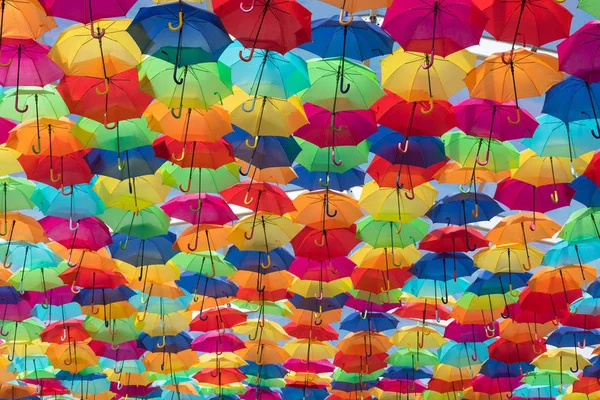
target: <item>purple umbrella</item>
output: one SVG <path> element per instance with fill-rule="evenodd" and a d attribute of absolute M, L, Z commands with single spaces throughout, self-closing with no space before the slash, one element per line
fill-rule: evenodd
<path fill-rule="evenodd" d="M 558 45 L 559 70 L 582 79 L 589 83 L 600 82 L 600 21 L 595 20 L 587 23 L 573 34 Z"/>
<path fill-rule="evenodd" d="M 2 324 L 6 321 L 14 321 L 21 322 L 31 317 L 31 313 L 32 307 L 27 301 L 24 300 L 14 304 L 0 304 L 0 324 Z"/>

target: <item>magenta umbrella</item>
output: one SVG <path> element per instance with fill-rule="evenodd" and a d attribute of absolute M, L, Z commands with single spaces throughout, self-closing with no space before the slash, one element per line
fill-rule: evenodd
<path fill-rule="evenodd" d="M 195 225 L 200 224 L 224 225 L 237 219 L 237 217 L 223 199 L 217 196 L 201 193 L 203 194 L 187 194 L 176 197 L 164 203 L 161 207 L 170 217 L 182 220 Z"/>
<path fill-rule="evenodd" d="M 382 26 L 401 46 L 405 50 L 426 53 L 430 53 L 423 65 L 424 70 L 430 68 L 433 64 L 435 54 L 445 57 L 453 53 L 479 43 L 488 18 L 471 0 L 404 0 L 394 2 L 387 12 Z"/>
<path fill-rule="evenodd" d="M 486 336 L 487 331 L 484 324 L 461 324 L 457 321 L 453 321 L 445 328 L 444 337 L 450 340 L 461 343 L 472 342 L 485 342 L 490 338 Z M 496 328 L 498 328 L 498 322 L 494 322 Z"/>
<path fill-rule="evenodd" d="M 92 37 L 97 38 L 104 36 L 104 29 L 98 34 L 94 31 L 93 21 L 99 19 L 125 16 L 137 0 L 80 0 L 76 1 L 70 0 L 40 0 L 40 4 L 46 11 L 48 15 L 68 19 L 86 24 L 90 23 L 90 29 Z"/>
<path fill-rule="evenodd" d="M 15 109 L 22 113 L 27 112 L 28 106 L 23 109 L 19 108 L 18 103 L 19 85 L 32 86 L 42 86 L 55 81 L 64 76 L 64 72 L 47 55 L 51 46 L 39 43 L 32 39 L 3 38 L 2 44 L 0 48 L 0 85 L 5 86 L 16 86 L 15 99 Z"/>
<path fill-rule="evenodd" d="M 140 358 L 146 351 L 146 349 L 140 348 L 137 347 L 137 341 L 135 340 L 124 342 L 117 345 L 111 343 L 94 340 L 91 340 L 89 345 L 97 356 L 107 358 L 115 361 L 136 360 Z"/>
<path fill-rule="evenodd" d="M 428 388 L 426 385 L 419 381 L 407 380 L 402 379 L 398 379 L 382 378 L 376 385 L 376 387 L 386 392 L 401 393 L 421 393 Z"/>
<path fill-rule="evenodd" d="M 233 334 L 229 333 L 221 333 L 218 331 L 214 331 L 198 336 L 191 344 L 191 350 L 196 351 L 211 353 L 234 352 L 246 348 L 246 346 L 243 341 Z"/>
<path fill-rule="evenodd" d="M 355 146 L 377 131 L 377 124 L 374 112 L 370 110 L 358 110 L 337 112 L 333 114 L 329 111 L 313 104 L 307 103 L 305 107 L 306 114 L 310 123 L 303 126 L 294 133 L 294 136 L 298 137 L 314 144 L 321 148 L 327 147 L 344 146 Z"/>
<path fill-rule="evenodd" d="M 596 20 L 587 23 L 582 27 L 558 45 L 559 69 L 569 74 L 580 78 L 589 83 L 600 82 L 600 21 Z"/>
<path fill-rule="evenodd" d="M 545 213 L 563 207 L 569 206 L 574 195 L 575 191 L 569 184 L 565 183 L 553 185 L 552 184 L 537 187 L 528 183 L 515 179 L 509 178 L 501 181 L 497 186 L 494 199 L 502 203 L 511 210 L 532 211 L 534 221 L 531 228 L 535 229 L 535 222 L 536 212 L 540 212 Z M 555 204 L 550 195 L 559 197 Z"/>
<path fill-rule="evenodd" d="M 287 271 L 301 279 L 328 282 L 350 276 L 356 265 L 353 261 L 346 257 L 339 257 L 324 261 L 319 261 L 297 256 Z"/>
<path fill-rule="evenodd" d="M 521 375 L 504 377 L 491 377 L 481 374 L 472 379 L 471 384 L 473 391 L 482 393 L 491 394 L 506 392 L 512 392 L 517 387 L 521 386 Z"/>
<path fill-rule="evenodd" d="M 92 251 L 96 251 L 114 242 L 113 241 L 108 226 L 102 221 L 95 217 L 86 217 L 78 220 L 74 227 L 71 220 L 52 216 L 46 216 L 39 221 L 49 238 L 71 250 L 76 249 L 80 249 Z"/>
<path fill-rule="evenodd" d="M 11 120 L 6 118 L 1 118 L 0 116 L 0 144 L 2 144 L 6 143 L 7 139 L 8 139 L 9 133 L 17 124 Z"/>
<path fill-rule="evenodd" d="M 358 299 L 350 295 L 347 300 L 345 304 L 346 307 L 354 309 L 359 312 L 364 313 L 365 311 L 370 312 L 386 312 L 401 307 L 401 304 L 392 302 L 379 304 L 374 302 Z M 373 295 L 374 299 L 375 301 L 375 295 Z"/>
<path fill-rule="evenodd" d="M 14 321 L 21 322 L 31 317 L 32 306 L 28 301 L 22 300 L 14 304 L 0 304 L 0 326 L 6 321 Z"/>
<path fill-rule="evenodd" d="M 334 372 L 336 367 L 328 360 L 311 360 L 310 363 L 303 359 L 290 358 L 282 365 L 287 369 L 291 371 L 300 372 L 307 372 L 316 374 L 325 373 L 329 373 Z"/>

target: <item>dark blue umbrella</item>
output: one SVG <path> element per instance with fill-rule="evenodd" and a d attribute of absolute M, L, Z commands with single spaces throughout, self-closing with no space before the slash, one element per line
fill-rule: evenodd
<path fill-rule="evenodd" d="M 14 287 L 10 286 L 0 286 L 0 304 L 16 304 L 23 300 L 18 291 Z"/>
<path fill-rule="evenodd" d="M 578 346 L 581 350 L 587 346 L 592 346 L 600 343 L 600 332 L 595 329 L 585 329 L 567 326 L 563 326 L 550 333 L 546 340 L 546 344 L 558 347 L 574 347 L 576 351 Z"/>
<path fill-rule="evenodd" d="M 594 280 L 588 287 L 586 291 L 588 294 L 594 298 L 600 298 L 600 281 L 598 280 Z"/>
<path fill-rule="evenodd" d="M 116 179 L 123 180 L 145 175 L 152 175 L 164 164 L 165 160 L 156 157 L 152 146 L 143 146 L 119 152 L 97 149 L 92 149 L 84 158 L 89 166 L 92 173 L 111 177 Z"/>
<path fill-rule="evenodd" d="M 570 184 L 576 191 L 573 199 L 581 203 L 587 207 L 600 207 L 600 188 L 596 184 L 596 183 L 584 175 L 578 177 Z"/>
<path fill-rule="evenodd" d="M 203 274 L 198 274 L 191 272 L 185 272 L 181 274 L 180 279 L 175 281 L 178 286 L 190 293 L 214 298 L 233 297 L 237 293 L 238 289 L 236 285 L 229 281 L 220 277 L 214 278 L 208 278 Z"/>
<path fill-rule="evenodd" d="M 282 366 L 278 364 L 269 364 L 259 365 L 251 361 L 247 361 L 248 365 L 240 366 L 239 369 L 241 372 L 247 375 L 257 376 L 260 374 L 261 378 L 264 379 L 283 378 L 288 374 L 288 370 Z"/>
<path fill-rule="evenodd" d="M 330 18 L 320 19 L 312 22 L 312 42 L 306 43 L 299 47 L 323 58 L 338 57 L 346 57 L 352 59 L 363 61 L 375 57 L 382 56 L 392 53 L 394 41 L 387 33 L 375 24 L 366 22 L 359 18 L 354 19 L 348 26 L 340 25 L 338 15 Z"/>
<path fill-rule="evenodd" d="M 421 279 L 441 280 L 446 281 L 453 278 L 469 276 L 477 270 L 472 259 L 466 253 L 441 252 L 443 253 L 429 253 L 421 258 L 408 270 L 414 275 Z"/>
<path fill-rule="evenodd" d="M 312 388 L 284 387 L 282 390 L 282 398 L 286 400 L 304 400 L 308 399 L 315 400 L 323 400 L 327 398 L 330 394 L 327 388 L 319 388 L 321 389 Z"/>
<path fill-rule="evenodd" d="M 343 173 L 329 172 L 329 189 L 340 191 L 344 191 L 354 187 L 361 186 L 364 184 L 365 176 L 365 172 L 356 166 Z M 289 183 L 311 191 L 324 189 L 320 182 L 325 182 L 327 179 L 327 172 L 313 171 L 314 172 L 308 171 L 303 165 L 298 165 L 293 168 L 298 177 Z"/>
<path fill-rule="evenodd" d="M 142 332 L 137 339 L 137 347 L 140 348 L 145 349 L 151 352 L 162 352 L 175 353 L 189 349 L 193 340 L 186 332 L 182 332 L 174 336 L 160 336 L 154 337 Z"/>
<path fill-rule="evenodd" d="M 81 289 L 81 291 L 73 296 L 73 302 L 75 302 L 85 306 L 96 304 L 108 304 L 122 301 L 126 301 L 130 298 L 136 295 L 136 292 L 125 286 L 120 286 L 113 289 L 108 288 L 96 289 Z"/>
<path fill-rule="evenodd" d="M 407 165 L 425 168 L 446 160 L 445 148 L 442 140 L 438 137 L 426 136 L 416 136 L 411 138 L 411 144 L 406 153 L 399 150 L 398 144 L 406 142 L 405 136 L 386 127 L 381 126 L 378 132 L 370 137 L 369 140 L 372 144 L 370 151 L 385 159 L 392 164 Z"/>
<path fill-rule="evenodd" d="M 117 259 L 137 267 L 149 265 L 164 264 L 179 252 L 172 249 L 177 237 L 174 233 L 170 232 L 165 235 L 155 236 L 145 239 L 141 239 L 123 234 L 118 233 L 113 235 L 113 243 L 108 246 L 109 251 L 114 259 Z"/>
<path fill-rule="evenodd" d="M 157 57 L 175 64 L 175 71 L 181 66 L 207 62 L 216 62 L 222 53 L 232 41 L 219 17 L 213 13 L 187 4 L 182 2 L 148 7 L 142 7 L 129 26 L 127 30 L 143 53 Z M 176 30 L 170 29 L 180 27 Z"/>
<path fill-rule="evenodd" d="M 528 273 L 497 273 L 495 274 L 488 271 L 482 271 L 481 275 L 474 280 L 466 290 L 479 296 L 495 294 L 504 294 L 508 292 L 513 288 L 520 288 L 526 286 L 531 275 Z"/>
<path fill-rule="evenodd" d="M 377 312 L 373 313 L 367 313 L 366 317 L 363 319 L 360 313 L 354 312 L 341 321 L 340 329 L 352 332 L 368 331 L 379 332 L 396 329 L 399 321 L 390 314 Z"/>
<path fill-rule="evenodd" d="M 494 199 L 484 194 L 475 193 L 458 193 L 454 195 L 447 196 L 437 202 L 426 214 L 434 223 L 441 223 L 459 225 L 465 225 L 471 223 L 483 221 L 488 221 L 503 211 L 503 210 Z"/>
<path fill-rule="evenodd" d="M 406 380 L 412 380 L 429 379 L 433 377 L 433 372 L 427 369 L 422 368 L 415 369 L 412 367 L 389 366 L 383 374 L 382 377 L 385 378 L 399 380 L 397 379 Z"/>
<path fill-rule="evenodd" d="M 507 364 L 497 360 L 491 359 L 487 359 L 483 364 L 480 370 L 481 374 L 492 378 L 509 377 L 516 377 L 525 374 L 530 371 L 532 371 L 536 368 L 528 362 L 515 363 L 511 364 Z"/>
<path fill-rule="evenodd" d="M 224 259 L 229 262 L 239 270 L 251 271 L 257 273 L 267 274 L 273 272 L 287 270 L 295 258 L 287 251 L 282 248 L 278 248 L 273 250 L 268 253 L 271 259 L 271 267 L 266 269 L 260 266 L 261 263 L 265 263 L 267 259 L 267 253 L 256 251 L 242 251 L 232 245 L 229 249 Z"/>
<path fill-rule="evenodd" d="M 342 293 L 332 298 L 327 298 L 325 297 L 321 300 L 317 299 L 313 296 L 306 298 L 296 294 L 289 300 L 297 309 L 299 309 L 317 312 L 324 312 L 343 308 L 345 303 L 348 299 L 348 295 L 346 293 Z"/>
<path fill-rule="evenodd" d="M 592 365 L 584 367 L 583 370 L 583 376 L 586 377 L 593 377 L 600 378 L 600 357 L 596 356 L 595 356 L 589 360 Z"/>
<path fill-rule="evenodd" d="M 358 382 L 354 383 L 338 381 L 332 381 L 332 390 L 337 390 L 345 392 L 359 392 L 372 389 L 378 382 L 378 380 L 374 380 L 372 381 L 363 381 L 362 384 Z"/>
<path fill-rule="evenodd" d="M 555 85 L 547 91 L 542 112 L 558 118 L 564 122 L 569 122 L 588 119 L 595 121 L 597 132 L 591 131 L 592 135 L 596 138 L 600 138 L 600 125 L 598 119 L 600 116 L 600 83 L 589 83 L 577 77 L 571 76 Z"/>

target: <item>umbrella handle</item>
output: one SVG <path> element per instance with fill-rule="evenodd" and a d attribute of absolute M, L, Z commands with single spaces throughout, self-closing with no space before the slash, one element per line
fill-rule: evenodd
<path fill-rule="evenodd" d="M 256 309 L 253 308 L 254 304 L 255 305 L 254 303 L 250 303 L 249 306 L 250 311 L 253 312 L 257 312 L 260 308 L 260 307 L 257 303 L 256 305 Z"/>
<path fill-rule="evenodd" d="M 383 305 L 384 304 L 389 304 L 391 303 L 391 299 L 389 294 L 389 290 L 388 292 L 383 292 L 386 296 L 387 301 L 384 301 L 382 300 Z"/>
<path fill-rule="evenodd" d="M 161 349 L 165 347 L 166 345 L 166 338 L 163 334 L 162 339 L 162 343 L 157 343 L 157 348 Z"/>
<path fill-rule="evenodd" d="M 471 180 L 467 189 L 465 189 L 461 183 L 459 186 L 459 191 L 464 194 L 467 194 L 471 192 L 473 186 L 473 182 Z"/>
<path fill-rule="evenodd" d="M 534 353 L 539 355 L 540 354 L 543 352 L 541 348 L 540 347 L 539 352 L 536 346 L 536 343 L 534 342 L 532 342 L 532 348 Z M 577 370 L 573 371 L 574 372 L 578 371 Z"/>
<path fill-rule="evenodd" d="M 253 0 L 249 8 L 245 8 L 243 2 L 240 2 L 240 8 L 244 13 L 248 13 L 252 12 L 255 6 L 255 0 Z"/>
<path fill-rule="evenodd" d="M 264 269 L 266 269 L 270 267 L 271 265 L 271 258 L 270 254 L 267 254 L 267 264 L 263 264 L 261 261 L 261 267 Z"/>
<path fill-rule="evenodd" d="M 100 29 L 98 29 L 98 34 L 94 29 L 94 21 L 92 20 L 90 20 L 90 32 L 92 37 L 96 39 L 101 39 L 105 34 L 105 30 L 104 28 Z"/>
<path fill-rule="evenodd" d="M 508 122 L 513 125 L 518 125 L 521 121 L 521 112 L 520 108 L 517 108 L 516 111 L 517 120 L 512 120 L 510 116 L 507 117 Z"/>
<path fill-rule="evenodd" d="M 81 289 L 76 289 L 75 286 L 75 281 L 73 281 L 73 282 L 70 288 L 71 288 L 71 292 L 75 294 L 77 294 L 81 292 Z"/>
<path fill-rule="evenodd" d="M 344 87 L 344 76 L 345 75 L 341 74 L 340 82 L 340 86 L 339 89 L 342 94 L 345 94 L 349 92 L 351 86 L 350 83 L 347 83 Z"/>
<path fill-rule="evenodd" d="M 253 225 L 251 230 L 244 233 L 244 236 L 246 240 L 251 240 L 253 238 L 255 229 L 254 225 Z"/>
<path fill-rule="evenodd" d="M 245 176 L 247 176 L 249 173 L 252 166 L 251 163 L 249 163 L 247 168 L 246 171 L 243 171 L 241 166 L 239 167 L 238 168 L 240 175 Z"/>
<path fill-rule="evenodd" d="M 25 106 L 23 109 L 19 108 L 18 99 L 18 92 L 17 90 L 15 97 L 15 110 L 20 113 L 25 113 L 29 109 L 29 105 L 25 105 Z"/>
<path fill-rule="evenodd" d="M 213 92 L 213 94 L 217 96 L 218 96 L 220 105 L 222 106 L 223 104 L 223 102 L 221 94 L 217 91 Z"/>
<path fill-rule="evenodd" d="M 244 200 L 243 200 L 245 205 L 248 205 L 252 203 L 254 199 L 253 197 L 249 197 L 250 193 L 248 190 L 245 195 Z"/>
<path fill-rule="evenodd" d="M 9 67 L 12 63 L 12 58 L 10 58 L 7 63 L 1 63 L 0 61 L 0 67 L 5 67 L 3 68 Z M 1 56 L 1 52 L 0 54 Z"/>
<path fill-rule="evenodd" d="M 322 288 L 319 295 L 318 296 L 316 292 L 314 295 L 315 299 L 318 300 L 322 300 L 323 298 L 323 291 Z"/>
<path fill-rule="evenodd" d="M 253 47 L 250 52 L 249 56 L 247 57 L 246 58 L 243 54 L 243 50 L 240 50 L 238 54 L 241 61 L 242 60 L 244 62 L 250 62 L 253 58 L 255 50 L 255 48 Z"/>
<path fill-rule="evenodd" d="M 325 235 L 324 233 L 321 237 L 321 241 L 320 242 L 316 239 L 314 239 L 314 244 L 319 247 L 323 247 L 325 244 Z"/>
<path fill-rule="evenodd" d="M 7 337 L 10 333 L 10 331 L 5 333 L 4 332 L 4 322 L 0 327 L 0 335 L 4 337 Z"/>
<path fill-rule="evenodd" d="M 385 287 L 382 287 L 380 288 L 381 292 L 386 293 L 388 293 L 391 288 L 390 285 L 390 281 L 389 279 L 385 279 L 384 282 Z"/>
<path fill-rule="evenodd" d="M 530 222 L 529 224 L 529 228 L 532 232 L 536 230 L 536 223 L 534 222 Z"/>
<path fill-rule="evenodd" d="M 7 264 L 8 255 L 8 251 L 5 255 L 3 262 L 3 266 L 5 269 L 9 269 L 11 268 L 13 263 L 12 262 L 8 263 Z"/>
<path fill-rule="evenodd" d="M 187 186 L 187 188 L 184 188 L 182 184 L 180 182 L 179 186 L 179 190 L 185 193 L 188 193 L 190 191 L 191 187 L 191 185 L 192 179 L 188 179 Z M 191 205 L 190 207 L 192 207 Z"/>
<path fill-rule="evenodd" d="M 506 52 L 502 52 L 501 56 L 501 60 L 504 65 L 509 65 L 512 63 L 513 59 L 513 51 L 512 49 L 509 53 L 509 58 L 506 58 Z"/>
<path fill-rule="evenodd" d="M 49 306 L 49 302 L 47 298 L 46 297 L 44 302 L 40 304 L 43 309 L 48 310 L 50 305 Z"/>
<path fill-rule="evenodd" d="M 432 49 L 432 50 L 429 56 L 429 59 L 425 61 L 421 64 L 421 67 L 426 70 L 430 69 L 433 65 L 434 63 L 435 53 L 435 49 Z"/>
<path fill-rule="evenodd" d="M 70 189 L 69 191 L 65 191 L 65 189 L 64 185 L 61 185 L 61 194 L 64 196 L 68 196 L 72 194 L 73 192 L 73 187 L 71 184 L 70 187 L 69 185 Z M 72 230 L 74 230 L 73 228 Z"/>
<path fill-rule="evenodd" d="M 108 332 L 111 336 L 115 336 L 117 335 L 119 331 L 118 329 L 114 329 L 114 331 L 111 327 L 109 323 L 109 326 L 107 330 Z"/>
<path fill-rule="evenodd" d="M 503 319 L 507 319 L 510 318 L 510 312 L 507 306 L 505 307 L 506 313 L 505 315 L 504 313 L 504 309 L 500 314 Z"/>
<path fill-rule="evenodd" d="M 319 304 L 319 311 L 317 312 L 315 312 L 315 318 L 321 318 L 321 317 L 323 313 L 323 308 L 321 304 Z"/>
<path fill-rule="evenodd" d="M 323 321 L 321 317 L 319 316 L 320 317 L 315 317 L 314 321 L 314 325 L 319 326 L 323 324 Z"/>
<path fill-rule="evenodd" d="M 475 206 L 471 213 L 474 218 L 478 218 L 479 216 L 479 207 L 478 203 L 475 203 Z"/>
<path fill-rule="evenodd" d="M 329 264 L 329 268 L 332 274 L 337 275 L 339 271 L 333 267 L 333 264 L 330 259 Z"/>
<path fill-rule="evenodd" d="M 241 107 L 243 111 L 247 113 L 251 113 L 255 108 L 256 100 L 257 102 L 257 98 L 255 95 L 252 100 L 249 108 L 246 108 L 246 102 L 247 101 L 243 102 Z"/>
<path fill-rule="evenodd" d="M 108 123 L 107 120 L 107 116 L 105 112 L 104 116 L 104 120 L 103 124 L 105 128 L 105 129 L 110 130 L 114 130 L 117 126 L 117 122 Z"/>
<path fill-rule="evenodd" d="M 340 125 L 340 127 L 336 127 L 335 120 L 335 113 L 333 113 L 331 118 L 330 127 L 334 133 L 335 132 L 338 133 L 342 131 L 343 127 L 343 126 Z"/>
<path fill-rule="evenodd" d="M 50 178 L 52 182 L 56 182 L 60 181 L 61 177 L 62 174 L 60 172 L 55 178 L 54 175 L 54 171 L 51 167 L 50 172 Z"/>
<path fill-rule="evenodd" d="M 495 332 L 496 331 L 496 327 L 494 323 L 494 322 L 489 323 L 491 324 L 492 328 L 488 328 L 490 327 L 486 324 L 485 326 L 484 324 L 486 331 L 492 332 Z"/>
<path fill-rule="evenodd" d="M 337 215 L 338 211 L 336 210 L 335 210 L 331 213 L 330 214 L 329 203 L 328 201 L 325 208 L 326 214 L 327 216 L 331 218 L 333 218 Z"/>
<path fill-rule="evenodd" d="M 527 257 L 527 261 L 528 267 L 527 265 L 526 267 L 524 263 L 522 266 L 525 271 L 527 271 L 531 270 L 532 267 L 530 257 Z"/>
<path fill-rule="evenodd" d="M 41 152 L 41 139 L 39 135 L 38 134 L 37 145 L 37 150 L 35 145 L 32 145 L 31 150 L 36 154 L 40 154 Z"/>
<path fill-rule="evenodd" d="M 172 116 L 176 119 L 180 119 L 182 114 L 182 107 L 181 105 L 177 108 L 178 112 L 174 111 L 177 109 L 173 108 L 170 111 Z"/>
<path fill-rule="evenodd" d="M 577 345 L 580 349 L 583 349 L 587 347 L 587 338 L 588 337 L 584 336 L 583 343 L 582 345 L 578 340 Z"/>
<path fill-rule="evenodd" d="M 409 141 L 408 137 L 405 141 L 404 145 L 403 145 L 400 143 L 398 143 L 398 150 L 402 153 L 407 153 L 408 151 L 409 145 Z"/>
<path fill-rule="evenodd" d="M 399 235 L 400 235 L 400 234 L 402 230 L 402 221 L 398 221 L 398 227 L 395 231 L 396 234 Z"/>
<path fill-rule="evenodd" d="M 256 148 L 258 144 L 259 138 L 258 136 L 253 136 L 254 140 L 252 144 L 250 144 L 249 139 L 246 139 L 245 142 L 246 147 L 250 149 L 254 149 Z"/>
<path fill-rule="evenodd" d="M 123 370 L 124 364 L 123 362 L 121 365 L 121 367 L 118 371 L 117 368 L 118 363 L 116 361 L 115 363 L 115 367 L 113 369 L 114 373 L 117 374 L 121 374 Z M 112 343 L 111 346 L 112 348 Z"/>
<path fill-rule="evenodd" d="M 322 178 L 319 178 L 319 182 L 322 188 L 323 187 L 329 187 L 330 183 L 330 174 L 328 173 L 326 173 L 326 178 L 324 183 Z"/>
<path fill-rule="evenodd" d="M 211 265 L 211 272 L 210 276 L 207 272 L 205 275 L 207 278 L 212 278 L 216 276 L 216 272 L 215 265 L 213 262 Z"/>
<path fill-rule="evenodd" d="M 104 95 L 108 94 L 109 90 L 109 83 L 108 78 L 104 78 L 103 83 L 104 81 L 104 90 L 100 90 L 99 86 L 95 88 L 97 95 Z"/>
<path fill-rule="evenodd" d="M 350 15 L 348 20 L 344 20 L 344 13 L 345 11 L 343 7 L 342 9 L 341 7 L 338 21 L 341 26 L 349 26 L 353 21 L 353 17 L 354 16 Z"/>
<path fill-rule="evenodd" d="M 510 295 L 514 297 L 518 297 L 520 293 L 518 290 L 513 290 L 513 286 L 511 282 L 509 285 L 509 291 Z"/>
<path fill-rule="evenodd" d="M 488 331 L 487 326 L 486 324 L 485 334 L 488 339 L 495 337 L 495 331 Z"/>
<path fill-rule="evenodd" d="M 119 242 L 119 248 L 124 251 L 125 250 L 127 249 L 129 242 L 129 236 L 127 236 L 124 242 L 122 241 Z"/>
<path fill-rule="evenodd" d="M 368 314 L 368 310 L 366 308 L 364 312 L 359 312 L 359 315 L 362 320 L 365 320 L 367 318 Z"/>
<path fill-rule="evenodd" d="M 200 199 L 198 199 L 198 204 L 197 208 L 195 208 L 192 206 L 190 206 L 190 211 L 196 213 L 196 212 L 200 212 L 202 205 L 202 200 Z M 189 189 L 188 190 L 189 192 Z"/>
<path fill-rule="evenodd" d="M 429 114 L 433 111 L 434 107 L 434 102 L 432 98 L 430 98 L 429 101 L 429 107 L 427 110 L 425 107 L 421 107 L 420 112 L 425 115 Z"/>
<path fill-rule="evenodd" d="M 147 307 L 142 314 L 142 315 L 141 319 L 139 313 L 138 314 L 136 317 L 137 320 L 141 322 L 145 320 L 147 312 Z"/>
<path fill-rule="evenodd" d="M 435 318 L 438 323 L 442 320 L 440 318 L 439 316 L 439 312 L 436 306 L 435 313 Z"/>
<path fill-rule="evenodd" d="M 177 26 L 173 26 L 172 22 L 169 22 L 168 25 L 169 30 L 174 31 L 178 31 L 182 29 L 183 25 L 183 12 L 181 11 L 179 11 L 178 16 L 178 24 Z"/>
<path fill-rule="evenodd" d="M 474 361 L 477 361 L 478 358 L 476 348 L 475 349 L 475 350 L 472 356 L 471 355 L 471 359 Z"/>
<path fill-rule="evenodd" d="M 336 148 L 332 147 L 331 154 L 331 159 L 334 164 L 339 167 L 340 166 L 342 165 L 343 161 L 341 159 L 338 161 L 336 161 L 335 154 L 335 149 Z"/>
<path fill-rule="evenodd" d="M 405 191 L 404 196 L 409 200 L 413 200 L 415 197 L 414 187 L 411 187 L 410 190 Z M 410 192 L 410 196 L 409 194 Z"/>
<path fill-rule="evenodd" d="M 553 193 L 552 192 L 550 196 L 552 201 L 552 202 L 556 204 L 559 202 L 559 198 L 558 191 L 555 189 Z"/>
<path fill-rule="evenodd" d="M 476 158 L 476 161 L 478 165 L 484 166 L 488 165 L 489 161 L 490 152 L 489 149 L 486 153 L 485 161 L 482 162 L 479 157 L 479 154 Z"/>
<path fill-rule="evenodd" d="M 73 221 L 72 218 L 69 218 L 69 230 L 74 231 L 76 231 L 79 227 L 79 221 L 76 221 L 76 223 L 77 224 L 73 225 Z"/>

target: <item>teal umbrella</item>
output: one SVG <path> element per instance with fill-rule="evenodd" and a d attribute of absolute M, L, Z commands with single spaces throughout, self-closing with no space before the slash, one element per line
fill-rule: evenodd
<path fill-rule="evenodd" d="M 78 220 L 83 218 L 100 214 L 104 212 L 105 207 L 103 202 L 96 192 L 93 192 L 93 184 L 82 184 L 70 186 L 70 190 L 66 192 L 64 186 L 59 189 L 43 183 L 38 183 L 31 196 L 31 200 L 44 214 L 57 217 L 74 220 Z"/>

